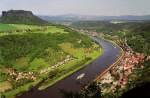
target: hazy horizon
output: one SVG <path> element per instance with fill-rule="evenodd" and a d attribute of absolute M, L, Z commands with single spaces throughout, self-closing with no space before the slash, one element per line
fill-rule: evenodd
<path fill-rule="evenodd" d="M 52 16 L 59 15 L 64 15 L 69 14 L 78 15 L 82 15 L 101 16 L 115 16 L 134 15 L 138 16 L 145 15 L 150 15 L 150 8 L 149 3 L 150 5 L 150 0 L 60 0 L 23 0 L 1 0 L 0 7 L 0 12 L 9 10 L 13 9 L 14 10 L 28 10 L 33 12 L 34 14 L 39 15 L 54 15 Z"/>

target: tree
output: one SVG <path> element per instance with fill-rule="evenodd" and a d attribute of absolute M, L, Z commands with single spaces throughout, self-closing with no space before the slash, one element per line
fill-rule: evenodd
<path fill-rule="evenodd" d="M 91 83 L 87 86 L 82 89 L 78 92 L 67 92 L 63 90 L 61 91 L 63 95 L 64 98 L 101 98 L 101 89 L 100 84 L 97 83 L 97 82 L 93 82 Z"/>

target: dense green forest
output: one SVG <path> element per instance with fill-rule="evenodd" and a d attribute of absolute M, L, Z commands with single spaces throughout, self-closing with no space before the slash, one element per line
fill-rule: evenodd
<path fill-rule="evenodd" d="M 136 51 L 141 53 L 145 53 L 146 55 L 150 55 L 150 49 L 149 51 L 150 47 L 150 23 L 144 23 L 146 24 L 142 23 L 141 25 L 137 26 L 136 26 L 133 28 L 132 29 L 128 34 L 127 32 L 126 39 L 127 37 L 127 42 L 129 45 L 130 46 Z"/>
<path fill-rule="evenodd" d="M 29 34 L 19 35 L 9 35 L 1 37 L 0 39 L 1 49 L 0 47 L 1 53 L 1 63 L 8 66 L 11 66 L 11 62 L 17 59 L 17 58 L 29 56 L 29 61 L 31 61 L 37 57 L 45 57 L 46 59 L 46 53 L 44 53 L 44 51 L 46 52 L 46 49 L 51 49 L 48 47 L 51 47 L 52 53 L 62 53 L 60 52 L 61 50 L 59 46 L 58 48 L 58 44 L 65 43 L 65 42 L 72 43 L 74 46 L 79 48 L 84 47 L 90 47 L 92 44 L 90 39 L 86 39 L 86 37 L 77 33 L 73 34 L 72 33 L 64 34 L 58 33 L 56 34 L 52 33 L 44 34 L 36 33 L 38 34 L 30 33 Z M 57 57 L 54 57 L 49 60 L 47 60 L 52 62 L 49 62 L 53 64 L 57 63 L 57 58 L 59 58 L 59 56 L 60 55 L 53 54 L 54 56 L 56 55 Z M 79 44 L 74 40 L 80 40 L 79 39 L 82 38 L 83 43 Z M 56 61 L 51 60 L 54 58 L 55 58 Z M 78 37 L 78 39 L 76 37 L 77 35 Z M 65 52 L 64 55 L 66 54 Z M 61 59 L 61 56 L 60 57 Z"/>

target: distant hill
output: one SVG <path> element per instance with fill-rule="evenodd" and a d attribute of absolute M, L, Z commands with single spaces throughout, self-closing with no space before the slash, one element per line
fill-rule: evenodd
<path fill-rule="evenodd" d="M 101 20 L 150 20 L 150 15 L 136 16 L 132 15 L 120 16 L 95 16 L 85 15 L 81 15 L 68 14 L 66 15 L 51 16 L 38 16 L 45 20 L 50 21 L 82 21 L 80 20 L 85 21 L 90 20 L 94 21 Z"/>
<path fill-rule="evenodd" d="M 27 24 L 42 25 L 49 24 L 47 21 L 43 20 L 36 16 L 30 11 L 18 10 L 11 10 L 7 11 L 3 11 L 2 14 L 2 15 L 0 19 L 1 24 L 2 23 L 17 24 Z"/>

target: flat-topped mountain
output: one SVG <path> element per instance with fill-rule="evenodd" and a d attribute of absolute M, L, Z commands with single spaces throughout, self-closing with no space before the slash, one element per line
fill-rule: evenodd
<path fill-rule="evenodd" d="M 37 25 L 50 24 L 48 22 L 43 20 L 36 16 L 30 11 L 18 10 L 11 10 L 7 11 L 3 11 L 2 14 L 0 21 L 2 23 L 17 24 L 32 24 Z"/>

